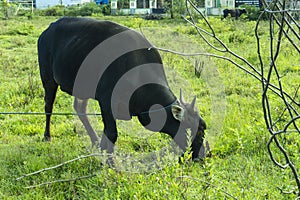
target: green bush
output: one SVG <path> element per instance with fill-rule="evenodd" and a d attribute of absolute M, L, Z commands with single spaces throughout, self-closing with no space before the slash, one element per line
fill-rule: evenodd
<path fill-rule="evenodd" d="M 88 3 L 81 6 L 74 6 L 68 7 L 65 11 L 65 15 L 68 16 L 89 16 L 102 14 L 102 7 L 95 4 L 97 3 L 93 2 L 92 3 Z"/>
<path fill-rule="evenodd" d="M 72 7 L 68 7 L 65 11 L 64 15 L 67 16 L 78 16 L 79 11 L 79 7 L 77 6 L 70 6 Z"/>
<path fill-rule="evenodd" d="M 63 16 L 64 14 L 64 6 L 62 6 L 58 5 L 58 6 L 51 7 L 42 11 L 41 10 L 41 15 L 48 16 Z"/>
<path fill-rule="evenodd" d="M 106 5 L 102 5 L 100 6 L 95 4 L 97 3 L 93 2 L 91 3 L 87 3 L 83 5 L 75 6 L 71 6 L 67 7 L 58 5 L 58 6 L 51 7 L 47 9 L 38 11 L 39 15 L 44 16 L 89 16 L 96 15 L 109 14 L 110 12 L 110 7 Z"/>
<path fill-rule="evenodd" d="M 102 9 L 99 5 L 98 7 L 95 2 L 92 2 L 90 3 L 85 4 L 81 7 L 80 7 L 78 15 L 83 16 L 91 16 L 93 14 L 102 14 Z"/>
<path fill-rule="evenodd" d="M 19 26 L 11 29 L 11 30 L 6 33 L 11 36 L 14 35 L 22 35 L 26 36 L 32 34 L 34 31 L 34 26 L 32 24 L 24 23 Z M 19 44 L 17 40 L 14 41 L 17 42 L 17 46 L 21 46 L 22 41 L 21 44 L 20 42 Z"/>
<path fill-rule="evenodd" d="M 106 5 L 102 5 L 102 13 L 105 15 L 110 15 L 111 13 L 111 9 L 110 4 Z"/>
<path fill-rule="evenodd" d="M 246 19 L 253 21 L 256 21 L 258 18 L 260 14 L 260 9 L 254 6 L 246 5 L 244 6 L 243 6 L 246 10 L 247 11 L 246 15 Z"/>

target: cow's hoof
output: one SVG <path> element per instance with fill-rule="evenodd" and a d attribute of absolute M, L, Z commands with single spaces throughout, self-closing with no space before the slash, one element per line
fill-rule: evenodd
<path fill-rule="evenodd" d="M 111 156 L 109 156 L 106 161 L 106 164 L 111 168 L 115 168 L 116 164 L 115 166 L 115 161 L 113 157 Z"/>
<path fill-rule="evenodd" d="M 100 141 L 98 140 L 94 141 L 92 141 L 92 148 L 95 149 L 100 149 L 101 150 L 102 149 L 100 145 Z"/>
<path fill-rule="evenodd" d="M 202 163 L 204 160 L 204 158 L 195 158 L 194 157 L 193 162 L 198 163 Z"/>
<path fill-rule="evenodd" d="M 43 136 L 45 137 L 41 140 L 44 142 L 51 142 L 51 137 L 47 136 Z"/>

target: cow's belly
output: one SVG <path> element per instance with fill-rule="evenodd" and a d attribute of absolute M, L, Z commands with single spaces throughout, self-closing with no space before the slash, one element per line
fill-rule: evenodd
<path fill-rule="evenodd" d="M 54 78 L 56 82 L 60 87 L 61 90 L 73 96 L 75 96 L 81 99 L 93 98 L 92 97 L 94 96 L 88 95 L 86 90 L 77 89 L 74 93 L 74 84 L 76 81 L 77 76 L 79 68 L 80 68 L 80 64 L 82 61 L 82 59 L 76 60 L 78 58 L 70 53 L 67 56 L 65 52 L 63 53 L 65 54 L 59 54 L 55 56 L 55 62 L 53 62 L 53 72 Z M 84 86 L 85 82 L 85 80 L 79 83 Z"/>

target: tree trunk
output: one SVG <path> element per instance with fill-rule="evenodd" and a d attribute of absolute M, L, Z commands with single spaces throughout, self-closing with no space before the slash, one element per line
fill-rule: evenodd
<path fill-rule="evenodd" d="M 174 19 L 173 6 L 173 0 L 171 0 L 170 5 L 170 11 L 171 19 Z"/>

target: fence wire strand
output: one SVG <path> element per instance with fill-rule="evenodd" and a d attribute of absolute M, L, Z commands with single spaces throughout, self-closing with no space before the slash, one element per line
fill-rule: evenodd
<path fill-rule="evenodd" d="M 66 116 L 101 116 L 101 113 L 74 113 L 68 112 L 62 113 L 64 112 L 58 113 L 54 113 L 56 112 L 52 113 L 38 112 L 7 112 L 3 111 L 2 113 L 0 110 L 0 115 L 49 115 Z"/>
<path fill-rule="evenodd" d="M 271 159 L 276 166 L 283 169 L 290 169 L 295 180 L 297 188 L 294 192 L 300 199 L 300 183 L 298 171 L 299 167 L 293 162 L 291 149 L 288 149 L 285 145 L 284 139 L 292 133 L 296 134 L 300 134 L 300 108 L 299 93 L 300 83 L 296 87 L 293 94 L 285 89 L 282 80 L 283 75 L 279 69 L 283 68 L 278 60 L 279 57 L 282 53 L 282 45 L 283 41 L 288 42 L 290 47 L 300 54 L 300 23 L 294 18 L 299 12 L 299 8 L 296 7 L 297 3 L 296 1 L 277 0 L 271 1 L 262 0 L 263 9 L 256 23 L 255 32 L 257 47 L 257 53 L 260 66 L 255 66 L 242 57 L 230 50 L 223 41 L 218 38 L 213 28 L 203 13 L 193 4 L 192 0 L 186 0 L 186 5 L 188 17 L 183 17 L 189 24 L 196 28 L 198 34 L 210 48 L 222 54 L 214 57 L 221 58 L 225 58 L 224 53 L 229 54 L 232 60 L 230 62 L 250 75 L 260 81 L 262 88 L 262 97 L 261 101 L 266 127 L 270 134 L 270 137 L 267 143 L 267 148 Z M 269 25 L 269 47 L 263 46 L 259 33 L 259 29 L 263 20 L 263 17 L 268 19 Z M 196 24 L 195 16 L 202 17 L 207 28 L 203 28 Z M 281 112 L 277 113 L 273 109 L 280 101 Z M 266 62 L 263 55 L 268 50 L 269 61 Z M 243 62 L 245 66 L 236 63 L 235 59 Z M 283 157 L 284 162 L 278 160 L 279 156 Z"/>

